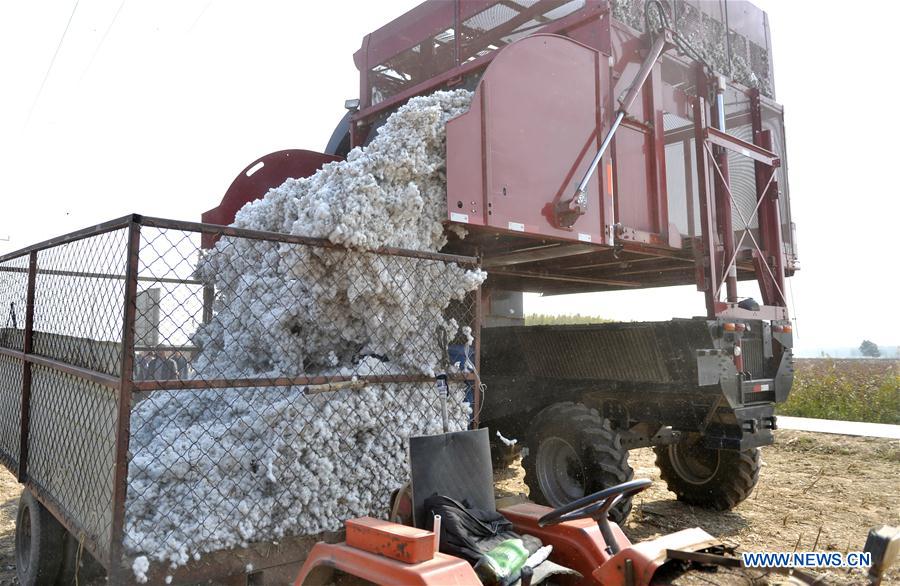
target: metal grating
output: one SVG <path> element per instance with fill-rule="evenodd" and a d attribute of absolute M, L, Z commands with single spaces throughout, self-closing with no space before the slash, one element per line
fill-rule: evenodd
<path fill-rule="evenodd" d="M 308 506 L 315 475 L 295 464 L 325 459 L 321 450 L 337 450 L 330 471 L 349 488 L 381 469 L 399 484 L 406 478 L 405 437 L 441 431 L 442 405 L 434 372 L 449 372 L 450 429 L 469 427 L 475 377 L 460 356 L 476 354 L 479 296 L 476 290 L 446 304 L 446 291 L 475 258 L 396 250 L 352 254 L 326 241 L 130 216 L 17 253 L 0 263 L 0 300 L 22 305 L 21 316 L 0 341 L 9 348 L 23 347 L 28 258 L 36 257 L 32 352 L 23 354 L 32 370 L 26 483 L 102 563 L 118 565 L 118 555 L 162 555 L 186 515 L 203 527 L 178 542 L 198 554 L 213 531 L 221 548 L 253 542 L 234 507 L 240 502 L 280 515 L 284 526 L 267 526 L 262 537 L 307 533 L 310 527 L 295 526 L 297 508 Z M 12 470 L 18 469 L 23 358 L 0 354 L 0 461 Z M 308 298 L 309 287 L 321 287 L 334 280 L 342 284 L 343 305 L 330 305 L 326 295 L 311 320 L 333 326 L 333 351 L 324 356 L 309 352 L 296 362 L 288 351 L 317 329 L 290 314 L 290 306 Z M 372 489 L 368 500 L 348 500 L 344 489 L 323 500 L 329 510 L 383 515 L 388 491 Z M 359 312 L 371 312 L 370 296 L 387 291 L 394 293 L 364 329 Z M 200 249 L 201 230 L 221 238 L 215 251 Z M 130 417 L 119 419 L 120 397 L 132 397 Z M 324 262 L 319 278 L 304 276 L 303 266 Z M 422 296 L 440 298 L 444 306 L 436 310 L 417 302 Z M 232 344 L 228 360 L 213 359 L 220 344 Z M 387 440 L 385 450 L 371 451 L 373 439 Z M 135 370 L 119 378 L 123 357 Z M 323 430 L 331 430 L 328 443 L 315 443 Z M 123 353 L 123 343 L 133 338 L 133 353 Z M 251 336 L 230 336 L 228 331 L 251 332 Z M 275 333 L 278 323 L 293 326 Z M 187 481 L 187 490 L 172 490 Z M 462 327 L 472 327 L 472 339 Z"/>
<path fill-rule="evenodd" d="M 122 229 L 40 251 L 38 255 L 38 269 L 36 278 L 33 353 L 60 360 L 72 365 L 118 376 L 120 369 L 124 290 L 126 230 Z"/>
<path fill-rule="evenodd" d="M 114 474 L 117 400 L 113 390 L 71 375 L 65 374 L 43 366 L 33 365 L 30 417 L 28 472 L 29 480 L 54 502 L 70 524 L 83 530 L 87 537 L 96 544 L 102 555 L 108 554 L 112 523 L 113 479 Z"/>
<path fill-rule="evenodd" d="M 672 378 L 666 366 L 655 331 L 651 329 L 621 328 L 612 329 L 600 327 L 586 328 L 571 327 L 545 328 L 536 326 L 522 329 L 519 336 L 524 355 L 528 357 L 526 368 L 529 374 L 540 377 L 611 380 L 639 382 L 671 382 Z"/>
<path fill-rule="evenodd" d="M 0 355 L 0 458 L 11 470 L 17 466 L 19 459 L 20 425 L 21 409 L 23 364 L 21 360 Z"/>
<path fill-rule="evenodd" d="M 0 347 L 22 351 L 24 336 L 28 259 L 28 255 L 11 259 L 0 263 Z"/>
<path fill-rule="evenodd" d="M 764 355 L 762 338 L 756 337 L 745 337 L 742 338 L 742 347 L 744 366 L 745 370 L 749 372 L 753 378 L 766 378 L 768 375 L 765 365 L 766 361 Z"/>

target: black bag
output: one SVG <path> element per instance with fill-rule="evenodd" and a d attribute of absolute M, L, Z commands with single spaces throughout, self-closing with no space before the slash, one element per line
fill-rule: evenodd
<path fill-rule="evenodd" d="M 474 565 L 489 551 L 504 540 L 521 537 L 514 531 L 512 523 L 496 511 L 492 511 L 468 508 L 463 504 L 449 497 L 435 494 L 423 501 L 426 514 L 426 529 L 433 530 L 433 515 L 441 515 L 440 542 L 440 552 L 462 558 Z"/>

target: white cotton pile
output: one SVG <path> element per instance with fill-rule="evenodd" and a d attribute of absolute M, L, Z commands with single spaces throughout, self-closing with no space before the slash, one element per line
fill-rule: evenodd
<path fill-rule="evenodd" d="M 290 180 L 239 211 L 234 226 L 328 239 L 343 248 L 321 248 L 223 237 L 200 263 L 196 274 L 218 290 L 215 318 L 200 328 L 192 340 L 202 349 L 192 365 L 202 379 L 308 375 L 434 374 L 446 364 L 446 340 L 472 341 L 471 330 L 444 316 L 448 306 L 484 282 L 485 272 L 436 261 L 368 252 L 384 246 L 437 252 L 446 242 L 442 221 L 446 218 L 445 122 L 468 108 L 472 92 L 461 90 L 412 99 L 389 118 L 368 147 L 353 150 L 344 162 L 329 164 L 310 178 Z M 435 384 L 390 383 L 307 396 L 299 388 L 255 388 L 156 392 L 133 408 L 125 547 L 134 554 L 178 567 L 201 553 L 340 528 L 344 519 L 364 515 L 386 516 L 389 494 L 407 479 L 406 441 L 409 436 L 441 432 L 441 407 Z M 465 428 L 471 411 L 458 387 L 448 404 L 452 429 Z"/>
<path fill-rule="evenodd" d="M 339 529 L 343 520 L 364 515 L 386 516 L 390 492 L 407 480 L 406 439 L 411 436 L 442 432 L 440 404 L 432 386 L 423 387 L 407 384 L 385 384 L 306 397 L 299 389 L 269 388 L 205 390 L 192 394 L 181 391 L 165 391 L 156 393 L 136 410 L 133 444 L 144 444 L 132 452 L 130 473 L 125 546 L 129 551 L 145 553 L 153 561 L 185 565 L 195 553 L 245 546 L 250 543 Z M 448 404 L 453 430 L 464 429 L 470 413 L 458 394 Z"/>

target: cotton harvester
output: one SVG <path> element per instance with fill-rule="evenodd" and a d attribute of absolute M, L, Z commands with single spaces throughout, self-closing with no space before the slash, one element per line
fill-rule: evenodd
<path fill-rule="evenodd" d="M 724 545 L 697 528 L 632 545 L 619 526 L 649 481 L 634 478 L 627 451 L 652 446 L 665 483 L 685 503 L 719 509 L 733 508 L 750 495 L 760 473 L 759 448 L 774 442 L 775 404 L 786 400 L 793 381 L 792 328 L 785 280 L 799 267 L 789 201 L 783 109 L 776 101 L 768 17 L 745 0 L 429 0 L 365 37 L 355 57 L 361 84 L 323 153 L 292 149 L 268 154 L 244 169 L 202 224 L 133 215 L 0 256 L 0 299 L 11 314 L 0 334 L 0 460 L 25 486 L 17 524 L 17 566 L 22 584 L 50 583 L 76 573 L 83 551 L 99 561 L 115 584 L 136 578 L 158 583 L 313 583 L 344 579 L 333 572 L 384 584 L 476 584 L 485 575 L 470 562 L 509 540 L 540 538 L 566 582 L 574 569 L 585 583 L 635 585 L 659 581 L 661 572 L 702 564 L 741 566 Z M 474 429 L 409 439 L 410 483 L 393 496 L 390 514 L 346 520 L 346 542 L 327 544 L 287 523 L 260 537 L 253 523 L 240 517 L 240 540 L 229 523 L 237 501 L 259 519 L 274 520 L 239 494 L 246 482 L 291 513 L 304 509 L 288 496 L 267 453 L 211 454 L 195 448 L 138 454 L 133 437 L 142 400 L 184 392 L 258 393 L 240 415 L 248 428 L 259 422 L 259 397 L 361 390 L 368 384 L 434 384 L 431 374 L 399 372 L 360 379 L 348 372 L 301 372 L 192 377 L 190 360 L 204 353 L 194 340 L 233 292 L 203 280 L 198 267 L 217 239 L 270 251 L 304 248 L 317 254 L 337 247 L 325 239 L 231 227 L 239 210 L 289 178 L 304 178 L 371 141 L 390 115 L 413 97 L 460 87 L 475 93 L 469 109 L 446 124 L 446 247 L 439 253 L 397 249 L 374 251 L 384 263 L 418 260 L 479 265 L 489 273 L 483 288 L 472 291 L 472 341 L 435 343 L 468 367 L 451 374 L 471 398 Z M 522 294 L 560 295 L 622 291 L 693 284 L 706 299 L 703 315 L 667 321 L 561 326 L 525 326 Z M 184 520 L 162 517 L 163 537 L 140 523 L 161 513 L 156 501 L 171 497 L 174 485 L 157 480 L 174 470 L 210 490 L 175 502 L 181 512 L 218 502 L 213 521 L 190 526 L 214 534 L 216 548 L 177 551 L 174 562 L 161 555 Z M 521 454 L 531 501 L 495 508 L 490 463 Z M 467 515 L 491 534 L 466 555 L 458 554 L 461 519 Z M 500 583 L 540 581 L 547 566 L 522 559 L 516 574 L 496 579 Z M 197 469 L 231 462 L 243 476 L 214 484 Z M 216 403 L 204 440 L 235 430 L 219 421 Z M 355 449 L 365 435 L 353 433 L 331 443 Z M 434 495 L 448 498 L 441 521 L 438 529 Z M 256 339 L 247 353 L 267 354 Z M 195 421 L 179 411 L 171 421 Z"/>
<path fill-rule="evenodd" d="M 526 480 L 534 500 L 553 507 L 632 478 L 626 451 L 652 445 L 668 487 L 687 503 L 729 509 L 748 497 L 759 475 L 758 447 L 773 442 L 774 403 L 785 401 L 792 385 L 792 323 L 788 315 L 785 280 L 797 267 L 786 172 L 783 108 L 775 101 L 768 16 L 747 1 L 644 3 L 585 0 L 493 1 L 431 0 L 366 36 L 354 58 L 360 73 L 360 98 L 347 101 L 347 112 L 323 153 L 281 150 L 256 161 L 237 177 L 219 206 L 203 215 L 204 222 L 229 224 L 240 207 L 289 177 L 303 177 L 370 140 L 382 122 L 410 97 L 442 89 L 463 87 L 476 91 L 471 110 L 447 124 L 447 223 L 464 225 L 470 236 L 451 240 L 445 251 L 479 256 L 489 275 L 482 298 L 486 319 L 476 343 L 474 362 L 489 391 L 479 407 L 482 422 L 525 447 Z M 706 314 L 701 317 L 649 323 L 612 323 L 583 326 L 523 326 L 522 291 L 556 295 L 693 284 L 706 296 Z M 739 281 L 756 282 L 754 297 L 738 298 Z M 622 521 L 631 505 L 625 498 L 610 514 Z M 510 457 L 506 446 L 496 445 L 494 457 Z"/>

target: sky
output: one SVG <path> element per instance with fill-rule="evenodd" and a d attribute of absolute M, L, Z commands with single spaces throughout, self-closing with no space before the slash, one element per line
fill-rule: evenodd
<path fill-rule="evenodd" d="M 0 253 L 132 212 L 192 221 L 217 204 L 236 174 L 260 155 L 287 148 L 322 150 L 343 113 L 343 100 L 358 97 L 358 73 L 351 58 L 365 35 L 417 4 L 415 0 L 276 1 L 190 0 L 38 0 L 0 3 L 0 155 L 4 179 L 0 185 Z M 865 337 L 885 346 L 900 344 L 900 312 L 897 308 L 899 189 L 895 181 L 900 123 L 894 103 L 898 84 L 892 63 L 900 3 L 855 3 L 855 11 L 838 2 L 757 0 L 770 15 L 777 100 L 785 106 L 790 187 L 801 271 L 789 282 L 797 346 L 802 353 L 825 347 L 857 346 Z M 703 297 L 691 287 L 649 290 L 546 298 L 526 296 L 526 312 L 591 314 L 621 320 L 653 320 L 702 314 Z"/>

